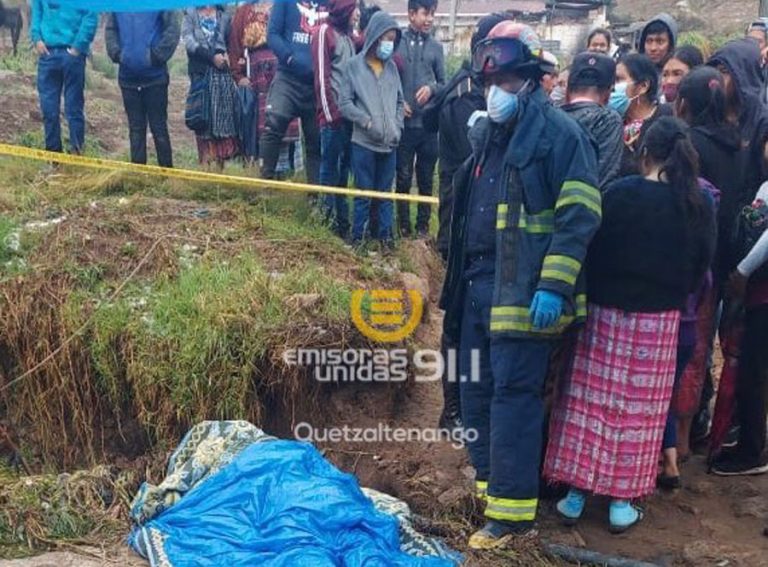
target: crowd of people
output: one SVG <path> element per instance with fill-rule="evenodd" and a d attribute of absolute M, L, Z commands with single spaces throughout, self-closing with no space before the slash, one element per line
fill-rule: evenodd
<path fill-rule="evenodd" d="M 768 109 L 766 105 L 766 25 L 760 20 L 711 55 L 679 42 L 677 22 L 665 13 L 647 22 L 634 49 L 616 48 L 610 30 L 596 28 L 566 70 L 543 48 L 535 32 L 505 12 L 480 19 L 472 39 L 472 55 L 452 77 L 446 77 L 443 49 L 431 31 L 438 0 L 408 0 L 409 27 L 401 29 L 391 14 L 353 0 L 242 3 L 233 13 L 219 5 L 188 9 L 182 16 L 168 11 L 107 15 L 107 53 L 120 66 L 119 79 L 129 123 L 132 162 L 146 163 L 146 125 L 151 129 L 160 166 L 173 167 L 167 124 L 168 62 L 180 41 L 188 55 L 190 84 L 186 118 L 195 133 L 201 163 L 217 167 L 239 155 L 247 166 L 259 160 L 261 176 L 270 180 L 293 170 L 304 154 L 309 183 L 346 187 L 351 172 L 356 188 L 410 194 L 415 174 L 419 195 L 432 195 L 435 169 L 439 165 L 438 249 L 448 265 L 440 306 L 445 310 L 443 348 L 458 350 L 459 376 L 469 376 L 479 359 L 479 380 L 444 381 L 443 426 L 472 428 L 479 435 L 467 446 L 488 523 L 469 539 L 470 548 L 494 548 L 533 532 L 542 479 L 565 488 L 556 508 L 565 523 L 577 523 L 590 495 L 610 496 L 609 530 L 622 533 L 644 518 L 637 501 L 659 488 L 673 490 L 681 486 L 679 463 L 691 456 L 690 440 L 706 435 L 713 392 L 713 353 L 718 342 L 738 361 L 734 408 L 726 417 L 733 443 L 714 442 L 710 470 L 721 476 L 765 474 L 768 379 L 768 199 Z M 46 0 L 33 0 L 31 35 L 39 56 L 38 82 L 47 150 L 62 151 L 58 106 L 63 91 L 72 152 L 82 152 L 84 60 L 97 28 L 97 16 Z M 322 204 L 336 233 L 356 244 L 372 237 L 391 247 L 395 238 L 429 234 L 430 206 L 416 206 L 414 226 L 409 204 L 355 197 L 351 220 L 347 198 L 331 196 Z"/>

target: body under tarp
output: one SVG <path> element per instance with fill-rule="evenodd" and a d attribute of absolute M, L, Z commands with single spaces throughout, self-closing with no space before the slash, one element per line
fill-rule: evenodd
<path fill-rule="evenodd" d="M 204 422 L 192 428 L 171 458 L 166 479 L 159 486 L 143 485 L 132 506 L 132 516 L 136 524 L 129 541 L 132 547 L 155 567 L 227 566 L 240 567 L 256 565 L 289 567 L 358 566 L 448 567 L 460 563 L 462 557 L 438 541 L 420 535 L 411 527 L 408 507 L 391 497 L 360 489 L 356 477 L 336 469 L 311 444 L 271 438 L 247 422 Z"/>

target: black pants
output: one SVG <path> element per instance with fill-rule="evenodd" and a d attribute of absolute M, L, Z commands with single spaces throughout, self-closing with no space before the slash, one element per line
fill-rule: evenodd
<path fill-rule="evenodd" d="M 438 211 L 439 225 L 437 239 L 437 248 L 443 259 L 447 262 L 450 243 L 450 229 L 452 217 L 454 197 L 453 177 L 458 169 L 446 166 L 441 158 L 439 169 L 439 207 Z"/>
<path fill-rule="evenodd" d="M 421 128 L 405 128 L 397 153 L 396 189 L 398 193 L 410 193 L 415 169 L 419 195 L 432 196 L 433 192 L 433 177 L 438 155 L 438 139 L 437 134 L 430 133 Z M 398 219 L 401 236 L 407 236 L 411 233 L 410 216 L 410 204 L 406 202 L 398 202 Z M 416 226 L 417 231 L 424 232 L 428 230 L 431 211 L 430 205 L 419 203 L 418 208 Z"/>
<path fill-rule="evenodd" d="M 746 310 L 746 316 L 743 343 L 741 351 L 737 389 L 738 422 L 740 426 L 739 446 L 739 454 L 743 459 L 757 462 L 766 446 L 766 424 L 768 397 L 768 304 Z"/>
<path fill-rule="evenodd" d="M 147 87 L 133 88 L 121 87 L 124 106 L 128 118 L 129 128 L 131 162 L 142 164 L 147 164 L 147 144 L 146 140 L 148 123 L 153 137 L 159 165 L 163 167 L 173 167 L 172 150 L 170 137 L 167 124 L 168 120 L 168 84 Z"/>
<path fill-rule="evenodd" d="M 274 179 L 283 139 L 290 123 L 296 117 L 300 117 L 306 155 L 307 181 L 312 184 L 319 184 L 319 179 L 321 151 L 319 130 L 317 122 L 314 89 L 312 84 L 305 84 L 289 74 L 278 71 L 271 85 L 267 98 L 265 126 L 260 142 L 260 148 L 262 163 L 261 176 L 266 179 Z"/>

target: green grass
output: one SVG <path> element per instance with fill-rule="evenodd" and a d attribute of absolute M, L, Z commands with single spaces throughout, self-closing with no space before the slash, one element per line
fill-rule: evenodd
<path fill-rule="evenodd" d="M 255 379 L 269 353 L 280 346 L 276 343 L 285 333 L 299 333 L 304 317 L 311 317 L 315 324 L 345 324 L 349 316 L 350 290 L 316 265 L 308 265 L 274 278 L 253 255 L 245 254 L 232 258 L 203 258 L 174 277 L 158 280 L 146 287 L 136 286 L 112 304 L 102 306 L 97 312 L 88 339 L 99 388 L 115 407 L 122 407 L 129 399 L 134 403 L 143 425 L 161 438 L 174 428 L 174 421 L 189 424 L 202 419 L 246 419 L 252 416 L 257 397 Z M 298 313 L 284 301 L 293 294 L 319 293 L 323 301 L 310 313 Z M 82 316 L 83 295 L 74 295 L 66 311 L 77 326 Z"/>
<path fill-rule="evenodd" d="M 33 50 L 27 47 L 23 39 L 20 42 L 17 56 L 13 56 L 12 52 L 8 51 L 0 57 L 0 69 L 31 75 L 35 73 L 37 60 L 37 57 Z M 2 33 L 6 33 L 4 29 Z"/>
<path fill-rule="evenodd" d="M 93 70 L 101 74 L 106 78 L 112 80 L 116 79 L 118 74 L 118 65 L 113 62 L 106 54 L 94 52 L 91 56 L 91 61 Z"/>

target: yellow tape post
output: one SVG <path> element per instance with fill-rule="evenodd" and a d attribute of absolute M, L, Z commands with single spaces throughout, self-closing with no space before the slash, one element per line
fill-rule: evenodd
<path fill-rule="evenodd" d="M 439 204 L 438 198 L 426 196 L 324 186 L 300 183 L 262 179 L 191 170 L 167 168 L 151 165 L 135 164 L 127 162 L 59 153 L 0 143 L 0 155 L 16 157 L 40 161 L 51 162 L 94 169 L 133 172 L 148 175 L 199 182 L 204 181 L 248 188 L 293 192 L 342 195 L 346 196 L 430 204 Z"/>

